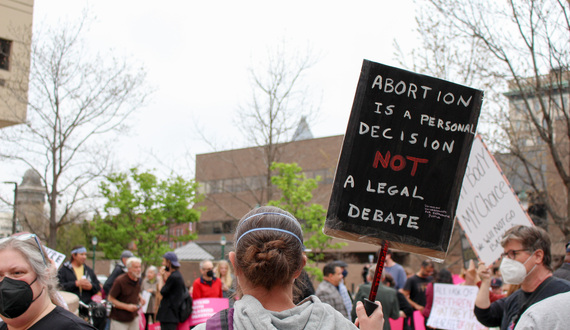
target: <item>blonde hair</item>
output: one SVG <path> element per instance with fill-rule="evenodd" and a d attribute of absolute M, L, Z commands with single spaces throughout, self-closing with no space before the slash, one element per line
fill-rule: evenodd
<path fill-rule="evenodd" d="M 216 275 L 222 282 L 227 288 L 231 288 L 233 281 L 231 274 L 231 269 L 229 263 L 225 260 L 221 260 L 216 266 L 214 270 L 214 271 Z M 224 265 L 227 267 L 227 271 L 226 275 L 222 276 L 220 270 L 220 265 Z"/>

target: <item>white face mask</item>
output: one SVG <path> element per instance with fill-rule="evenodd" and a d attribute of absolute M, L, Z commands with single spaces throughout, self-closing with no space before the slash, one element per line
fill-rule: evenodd
<path fill-rule="evenodd" d="M 521 284 L 524 280 L 534 269 L 536 265 L 527 273 L 526 270 L 525 265 L 530 259 L 531 255 L 523 264 L 518 261 L 511 259 L 507 257 L 503 258 L 500 267 L 501 274 L 505 283 L 510 284 L 516 285 Z"/>

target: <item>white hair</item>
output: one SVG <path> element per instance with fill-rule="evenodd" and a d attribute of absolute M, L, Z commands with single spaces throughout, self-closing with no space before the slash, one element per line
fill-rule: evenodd
<path fill-rule="evenodd" d="M 157 269 L 156 267 L 151 265 L 151 266 L 148 267 L 146 271 L 148 275 L 149 270 L 150 271 L 152 271 L 156 274 L 158 270 Z"/>
<path fill-rule="evenodd" d="M 131 257 L 127 259 L 126 263 L 126 267 L 129 268 L 131 267 L 132 263 L 137 262 L 140 264 L 142 264 L 142 260 L 140 258 L 136 257 Z"/>

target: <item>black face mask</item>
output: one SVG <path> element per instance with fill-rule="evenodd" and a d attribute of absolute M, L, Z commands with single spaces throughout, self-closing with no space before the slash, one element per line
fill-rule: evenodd
<path fill-rule="evenodd" d="M 213 270 L 209 270 L 208 272 L 207 270 L 206 276 L 211 278 L 215 275 L 214 274 Z"/>
<path fill-rule="evenodd" d="M 165 271 L 168 272 L 170 271 L 170 267 L 169 266 L 165 266 Z"/>
<path fill-rule="evenodd" d="M 0 315 L 10 319 L 18 317 L 25 313 L 33 302 L 39 298 L 43 291 L 34 299 L 33 296 L 33 292 L 31 286 L 37 279 L 37 278 L 29 284 L 24 281 L 11 279 L 12 278 L 5 277 L 0 283 Z"/>

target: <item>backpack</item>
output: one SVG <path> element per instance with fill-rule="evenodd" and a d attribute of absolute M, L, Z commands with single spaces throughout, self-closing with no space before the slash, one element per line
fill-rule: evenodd
<path fill-rule="evenodd" d="M 187 290 L 184 290 L 181 306 L 180 304 L 179 309 L 178 316 L 180 324 L 181 323 L 183 323 L 191 316 L 192 312 L 192 299 Z"/>

